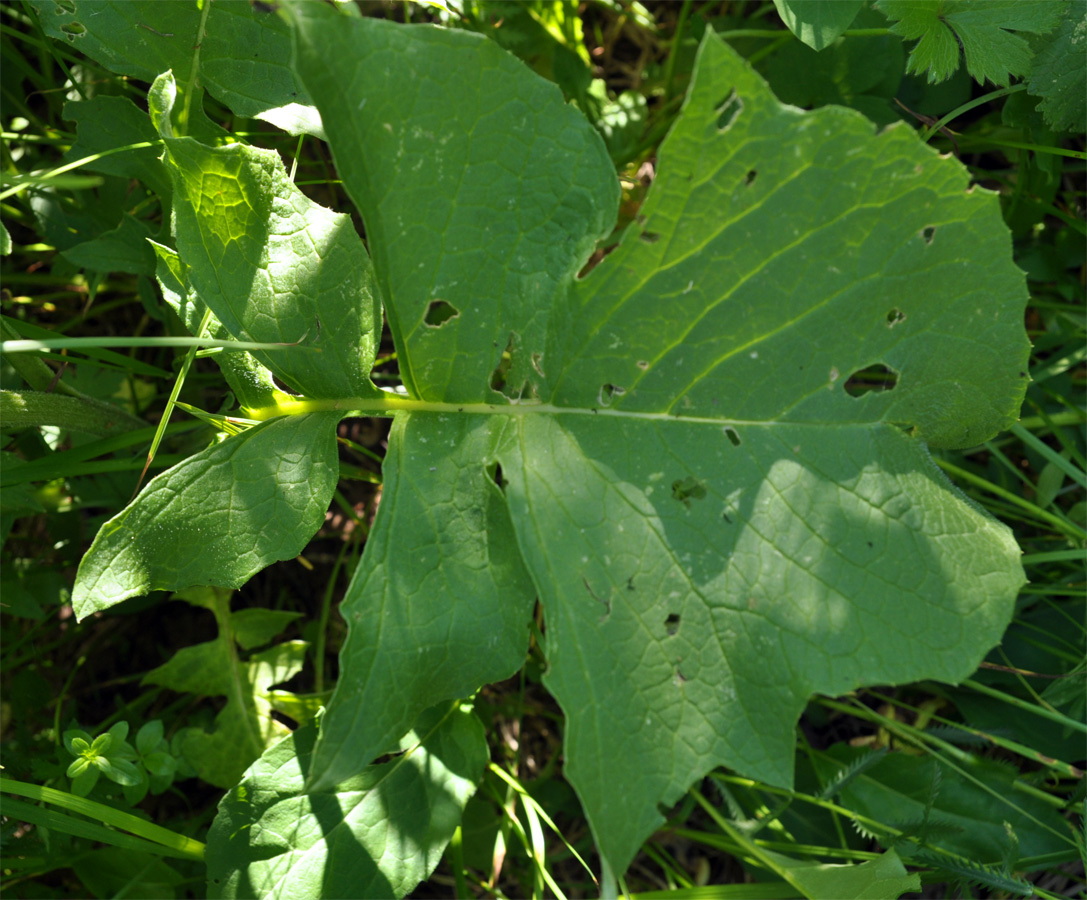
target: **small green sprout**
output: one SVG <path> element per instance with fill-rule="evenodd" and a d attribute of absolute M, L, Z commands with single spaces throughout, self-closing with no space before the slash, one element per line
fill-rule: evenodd
<path fill-rule="evenodd" d="M 64 745 L 75 758 L 67 770 L 75 795 L 86 796 L 93 789 L 101 775 L 121 786 L 127 801 L 133 805 L 140 802 L 149 791 L 156 794 L 162 793 L 171 785 L 179 768 L 179 762 L 165 738 L 161 721 L 152 719 L 141 727 L 135 738 L 135 747 L 126 740 L 130 728 L 126 722 L 117 723 L 106 732 L 95 737 L 77 728 L 64 732 Z"/>

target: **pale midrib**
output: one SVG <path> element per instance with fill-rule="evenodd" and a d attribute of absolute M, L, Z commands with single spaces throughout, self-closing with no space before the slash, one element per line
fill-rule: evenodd
<path fill-rule="evenodd" d="M 471 403 L 452 403 L 421 400 L 391 394 L 378 398 L 302 399 L 277 406 L 247 411 L 251 418 L 261 420 L 282 416 L 339 410 L 345 416 L 389 416 L 401 412 L 435 413 L 457 415 L 494 415 L 512 417 L 535 414 L 609 417 L 625 420 L 638 420 L 721 426 L 860 427 L 867 428 L 885 423 L 881 420 L 863 421 L 801 421 L 694 416 L 665 412 L 644 412 L 598 407 L 568 407 L 539 402 L 524 402 L 505 404 Z"/>

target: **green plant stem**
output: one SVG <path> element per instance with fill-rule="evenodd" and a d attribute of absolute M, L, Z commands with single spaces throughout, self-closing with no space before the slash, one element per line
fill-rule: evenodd
<path fill-rule="evenodd" d="M 144 853 L 150 853 L 174 858 L 191 859 L 189 854 L 81 819 L 8 797 L 4 802 L 5 815 L 11 819 L 29 823 L 57 832 L 113 845 L 119 848 Z"/>
<path fill-rule="evenodd" d="M 119 407 L 89 398 L 78 398 L 34 391 L 22 392 L 0 390 L 0 420 L 5 428 L 23 428 L 47 426 L 58 426 L 68 430 L 105 437 L 146 427 L 147 423 L 130 415 Z"/>
<path fill-rule="evenodd" d="M 455 403 L 421 400 L 394 391 L 381 391 L 379 395 L 330 399 L 291 398 L 276 405 L 246 410 L 251 418 L 261 420 L 286 415 L 295 415 L 323 411 L 336 411 L 362 417 L 391 416 L 399 412 L 429 412 L 455 414 L 518 416 L 541 414 L 597 416 L 634 420 L 676 422 L 676 414 L 668 412 L 635 412 L 605 408 L 565 407 L 533 400 L 507 403 Z M 688 416 L 683 418 L 683 422 L 723 426 L 765 426 L 770 423 L 764 420 L 729 419 Z"/>
<path fill-rule="evenodd" d="M 1087 160 L 1087 151 L 1081 150 L 1067 150 L 1062 147 L 1048 147 L 1042 143 L 1030 143 L 1020 140 L 1006 140 L 1002 138 L 965 136 L 959 145 L 964 149 L 977 150 L 987 149 L 991 147 L 1010 147 L 1014 150 L 1028 150 L 1038 153 L 1047 153 L 1053 157 L 1063 157 L 1074 160 Z"/>
<path fill-rule="evenodd" d="M 86 661 L 86 655 L 80 655 L 73 664 L 69 665 L 69 672 L 62 688 L 56 696 L 53 721 L 54 731 L 54 743 L 59 747 L 61 743 L 61 737 L 62 733 L 60 723 L 63 704 L 71 685 L 80 669 Z"/>
<path fill-rule="evenodd" d="M 794 38 L 792 32 L 786 30 L 782 36 L 755 52 L 748 58 L 748 62 L 753 66 L 763 59 L 771 55 L 781 47 L 791 42 Z"/>
<path fill-rule="evenodd" d="M 0 201 L 27 188 L 45 183 L 57 176 L 109 155 L 122 152 L 153 147 L 161 145 L 161 141 L 139 142 L 107 150 L 79 159 L 43 173 L 20 176 L 20 182 L 12 185 L 5 190 L 0 191 Z"/>
<path fill-rule="evenodd" d="M 6 778 L 0 777 L 0 791 L 42 802 L 50 803 L 73 812 L 85 815 L 144 838 L 148 841 L 179 852 L 186 858 L 199 861 L 204 858 L 205 845 L 201 842 L 153 824 L 143 819 L 102 804 L 63 791 Z"/>
<path fill-rule="evenodd" d="M 43 392 L 51 392 L 55 390 L 74 398 L 91 399 L 59 379 L 56 373 L 38 356 L 27 356 L 17 354 L 7 357 L 7 361 L 32 389 Z M 20 340 L 18 332 L 5 321 L 0 318 L 0 335 L 11 340 Z"/>
<path fill-rule="evenodd" d="M 1087 473 L 1080 469 L 1074 464 L 1059 454 L 1021 425 L 1017 423 L 1012 426 L 1010 430 L 1013 434 L 1059 468 L 1070 478 L 1083 487 L 1087 488 Z"/>
<path fill-rule="evenodd" d="M 1065 433 L 1059 426 L 1054 417 L 1039 407 L 1035 407 L 1041 412 L 1041 418 L 1045 421 L 1045 425 L 1036 429 L 1039 433 L 1035 438 L 1040 440 L 1041 433 L 1050 434 L 1058 441 L 1061 447 L 1061 453 L 1057 455 L 1064 459 L 1063 454 L 1068 454 L 1072 463 L 1079 467 L 1079 471 L 1087 471 L 1087 456 L 1078 445 L 1078 441 Z M 1058 395 L 1052 398 L 1066 406 L 1075 406 L 1072 401 Z M 1085 423 L 1082 415 L 1077 424 L 1081 426 Z"/>
<path fill-rule="evenodd" d="M 104 337 L 62 338 L 43 340 L 7 340 L 0 343 L 0 354 L 12 354 L 55 349 L 75 349 L 117 347 L 165 347 L 218 348 L 225 351 L 274 350 L 298 346 L 292 342 L 278 343 L 227 341 L 196 337 Z M 301 348 L 316 352 L 320 352 L 318 348 Z"/>
<path fill-rule="evenodd" d="M 771 786 L 744 777 L 715 773 L 710 777 L 727 784 L 732 784 L 772 795 L 793 798 L 854 820 L 867 828 L 880 831 L 895 836 L 901 836 L 904 832 L 882 822 L 855 812 L 829 800 L 810 795 Z"/>
<path fill-rule="evenodd" d="M 941 459 L 936 459 L 937 465 L 946 472 L 971 483 L 1002 498 L 1012 504 L 1028 511 L 1031 516 L 1045 521 L 1056 528 L 1059 532 L 1079 540 L 1087 539 L 1087 531 L 1057 516 L 1018 496 L 995 485 L 983 478 Z"/>
<path fill-rule="evenodd" d="M 1051 562 L 1074 561 L 1082 561 L 1085 552 L 1081 549 L 1066 550 L 1045 552 L 1026 554 L 1022 557 L 1022 562 L 1026 565 L 1036 565 Z"/>
<path fill-rule="evenodd" d="M 673 92 L 673 85 L 676 61 L 678 54 L 678 49 L 682 41 L 688 16 L 693 0 L 684 0 L 678 16 L 670 52 L 668 58 L 664 79 L 665 85 L 665 95 L 666 99 L 671 97 Z"/>
<path fill-rule="evenodd" d="M 48 481 L 58 478 L 71 478 L 87 475 L 97 475 L 113 472 L 125 472 L 136 471 L 143 468 L 144 464 L 139 458 L 97 460 L 75 463 L 70 466 L 55 465 L 52 457 L 47 456 L 21 466 L 6 468 L 0 475 L 0 488 L 5 488 L 17 484 L 38 481 Z M 191 457 L 187 454 L 164 454 L 156 456 L 150 468 L 169 468 Z M 176 423 L 180 425 L 194 424 L 198 426 L 204 423 Z M 130 434 L 141 434 L 141 432 L 130 432 Z M 46 464 L 39 468 L 39 463 Z"/>
<path fill-rule="evenodd" d="M 462 835 L 462 827 L 458 825 L 453 834 L 448 847 L 449 864 L 453 871 L 455 884 L 455 897 L 459 900 L 470 900 L 471 895 L 468 889 L 465 874 Z"/>
<path fill-rule="evenodd" d="M 1019 84 L 991 92 L 961 105 L 945 115 L 922 133 L 922 141 L 926 142 L 949 122 L 966 112 L 980 105 L 1007 95 L 1025 90 L 1026 84 Z"/>
<path fill-rule="evenodd" d="M 324 690 L 325 676 L 325 658 L 326 636 L 330 614 L 331 602 L 337 578 L 347 550 L 355 542 L 345 542 L 342 546 L 338 555 L 324 592 L 317 627 L 316 637 L 314 645 L 315 693 L 321 694 Z"/>
<path fill-rule="evenodd" d="M 20 354 L 15 354 L 8 357 L 7 361 L 32 389 L 39 391 L 49 391 L 54 388 L 70 396 L 72 389 L 58 380 L 55 372 L 47 366 L 41 356 L 27 356 Z M 6 325 L 0 321 L 0 327 L 6 329 Z"/>
<path fill-rule="evenodd" d="M 1031 376 L 1033 382 L 1037 383 L 1067 371 L 1087 359 L 1087 347 L 1082 347 L 1065 354 L 1032 371 Z M 1053 416 L 1052 421 L 1061 424 L 1083 424 L 1084 415 L 1080 410 L 1074 412 L 1060 413 Z M 1025 419 L 1020 423 L 1025 427 L 1034 427 L 1033 422 L 1037 421 L 1038 416 L 1030 419 Z"/>
<path fill-rule="evenodd" d="M 723 832 L 741 848 L 741 855 L 746 856 L 758 865 L 772 872 L 803 894 L 803 889 L 790 869 L 781 866 L 759 846 L 736 829 L 697 791 L 692 789 L 690 794 Z"/>
<path fill-rule="evenodd" d="M 542 807 L 532 797 L 519 781 L 493 762 L 488 765 L 489 770 L 507 783 L 510 789 L 518 794 L 527 813 L 531 807 L 535 815 L 542 819 L 562 841 L 566 848 L 592 878 L 592 870 L 575 848 L 564 838 L 562 832 Z"/>
<path fill-rule="evenodd" d="M 669 881 L 677 884 L 680 888 L 687 889 L 691 888 L 695 885 L 665 849 L 657 847 L 653 842 L 649 842 L 642 847 L 642 852 L 664 871 Z"/>
<path fill-rule="evenodd" d="M 174 384 L 159 423 L 133 496 L 138 492 L 143 478 L 154 459 L 175 405 L 189 370 L 196 357 L 197 346 L 190 346 Z M 196 338 L 201 338 L 211 319 L 212 313 L 209 306 L 205 311 L 196 332 Z"/>
<path fill-rule="evenodd" d="M 769 880 L 760 882 L 744 884 L 694 886 L 680 891 L 668 890 L 641 891 L 629 895 L 629 900 L 694 900 L 802 900 L 806 896 L 786 882 Z"/>
<path fill-rule="evenodd" d="M 1037 751 L 1009 739 L 1001 737 L 943 717 L 937 714 L 930 714 L 932 720 L 983 739 L 1032 760 L 1061 774 L 1074 778 L 1084 778 L 1084 772 L 1066 762 L 1045 756 Z M 872 691 L 873 696 L 887 703 L 912 712 L 916 714 L 920 712 L 917 708 L 903 702 Z M 1063 801 L 1043 792 L 1039 792 L 1050 805 L 1063 806 Z M 1017 788 L 1021 782 L 1016 782 Z"/>
<path fill-rule="evenodd" d="M 294 183 L 296 171 L 297 171 L 298 161 L 305 135 L 304 133 L 299 136 L 292 162 L 289 177 L 289 181 Z"/>
<path fill-rule="evenodd" d="M 1019 698 L 997 690 L 971 679 L 962 682 L 962 687 L 967 687 L 992 698 L 1008 704 L 1022 710 L 1057 723 L 1064 727 L 1087 734 L 1087 725 L 1077 720 L 1029 702 L 1024 701 Z"/>
<path fill-rule="evenodd" d="M 817 701 L 825 707 L 838 710 L 876 724 L 901 741 L 929 754 L 961 777 L 1000 802 L 1016 810 L 1040 828 L 1067 842 L 1069 837 L 1055 830 L 1024 809 L 1018 806 L 1010 799 L 971 774 L 965 767 L 974 764 L 976 756 L 934 736 L 904 723 L 896 721 L 869 709 L 854 698 L 852 704 L 839 703 L 827 698 L 821 698 Z M 1017 779 L 1012 785 L 1012 789 L 1027 792 L 1028 784 L 1020 786 Z M 1053 799 L 1045 795 L 1048 803 Z M 971 684 L 967 680 L 963 686 Z"/>
<path fill-rule="evenodd" d="M 1029 150 L 1037 153 L 1053 155 L 1080 160 L 1087 160 L 1087 151 L 1069 150 L 1064 148 L 986 137 L 971 138 L 966 136 L 960 143 L 961 149 L 982 149 L 992 147 L 1004 147 Z"/>
<path fill-rule="evenodd" d="M 188 83 L 185 90 L 180 124 L 182 129 L 182 134 L 188 133 L 190 118 L 191 105 L 196 86 L 199 70 L 200 50 L 204 36 L 207 18 L 211 7 L 212 0 L 201 0 L 198 4 L 202 6 L 200 22 L 193 43 L 193 55 Z"/>
<path fill-rule="evenodd" d="M 618 896 L 618 885 L 614 874 L 605 856 L 601 855 L 601 862 L 600 895 L 601 900 L 617 900 Z"/>

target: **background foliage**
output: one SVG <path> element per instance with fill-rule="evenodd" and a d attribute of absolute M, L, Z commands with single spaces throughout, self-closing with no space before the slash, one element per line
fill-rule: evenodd
<path fill-rule="evenodd" d="M 853 877 L 856 896 L 894 896 L 917 887 L 898 861 L 920 874 L 925 893 L 1072 894 L 1082 873 L 1084 667 L 1083 212 L 1083 4 L 839 3 L 825 19 L 798 1 L 774 4 L 467 3 L 452 10 L 374 5 L 367 13 L 398 20 L 431 20 L 488 35 L 556 83 L 602 134 L 623 188 L 619 228 L 637 220 L 662 138 L 675 120 L 703 33 L 711 27 L 757 66 L 781 99 L 804 107 L 847 104 L 881 126 L 902 118 L 966 164 L 974 181 L 996 191 L 1030 288 L 1031 381 L 1019 426 L 982 446 L 938 453 L 937 462 L 973 498 L 1013 528 L 1029 575 L 1004 642 L 963 686 L 923 683 L 811 700 L 797 730 L 794 792 L 719 770 L 685 796 L 636 857 L 623 886 L 638 895 L 703 886 L 714 897 L 747 880 L 743 896 L 844 896 Z M 70 602 L 74 568 L 102 522 L 127 503 L 186 352 L 151 340 L 124 352 L 97 346 L 4 358 L 3 388 L 82 401 L 71 408 L 3 407 L 3 736 L 5 775 L 4 888 L 21 896 L 201 896 L 206 867 L 185 837 L 209 841 L 207 872 L 217 880 L 215 805 L 271 738 L 296 722 L 297 760 L 308 759 L 309 722 L 328 697 L 344 632 L 335 610 L 373 520 L 386 435 L 380 420 L 345 421 L 321 471 L 339 454 L 340 478 L 317 537 L 292 560 L 262 571 L 237 592 L 188 592 L 176 604 L 135 597 L 107 615 L 74 622 Z M 163 280 L 164 304 L 151 277 L 172 264 L 166 206 L 177 185 L 160 162 L 159 134 L 141 109 L 149 82 L 168 67 L 184 78 L 193 57 L 103 59 L 55 18 L 51 2 L 2 5 L 4 337 L 186 336 L 192 329 L 182 270 Z M 445 858 L 418 896 L 591 894 L 598 862 L 577 801 L 563 775 L 564 719 L 540 683 L 542 655 L 535 644 L 517 677 L 481 691 L 474 706 L 486 723 L 491 760 L 459 828 L 450 820 Z M 323 142 L 283 135 L 321 135 L 288 66 L 283 45 L 261 47 L 269 63 L 244 68 L 264 93 L 276 86 L 274 113 L 251 102 L 228 46 L 200 46 L 206 105 L 180 111 L 210 147 L 227 131 L 286 159 L 294 185 L 323 206 L 354 216 Z M 192 362 L 153 469 L 169 467 L 230 429 L 217 368 L 202 357 Z M 90 821 L 15 799 L 15 781 L 66 790 L 170 831 L 155 850 L 92 830 Z M 416 734 L 422 754 L 437 742 L 472 741 L 464 711 L 453 708 Z M 365 822 L 372 784 L 412 783 L 412 770 L 390 758 L 347 818 Z M 398 378 L 391 342 L 374 331 L 375 383 Z M 275 391 L 252 369 L 227 376 L 238 400 Z M 471 767 L 443 775 L 450 796 L 468 799 Z M 352 871 L 348 884 L 368 883 L 374 895 L 410 890 Z M 90 816 L 153 841 L 152 832 L 96 810 Z M 420 850 L 417 881 L 438 861 Z M 103 5 L 103 14 L 124 16 L 134 5 Z M 208 6 L 208 19 L 232 8 L 220 0 Z M 344 885 L 324 883 L 326 896 L 343 896 Z"/>

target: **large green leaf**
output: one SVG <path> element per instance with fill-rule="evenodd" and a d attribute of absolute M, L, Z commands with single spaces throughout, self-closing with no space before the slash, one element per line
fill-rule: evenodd
<path fill-rule="evenodd" d="M 656 803 L 672 804 L 704 772 L 721 763 L 772 784 L 791 784 L 795 722 L 812 692 L 839 694 L 865 683 L 899 683 L 925 676 L 953 682 L 968 675 L 1006 626 L 1020 582 L 1016 547 L 1003 526 L 952 496 L 920 444 L 890 427 L 752 425 L 741 430 L 743 445 L 733 447 L 718 422 L 665 422 L 557 415 L 523 417 L 504 463 L 514 526 L 546 611 L 548 671 L 545 682 L 566 711 L 566 775 L 577 788 L 603 849 L 622 867 L 661 820 Z"/>
<path fill-rule="evenodd" d="M 162 72 L 172 69 L 187 86 L 197 81 L 239 116 L 260 118 L 295 134 L 306 133 L 323 136 L 320 119 L 290 68 L 290 38 L 283 20 L 246 0 L 217 0 L 205 3 L 144 0 L 31 0 L 46 34 L 65 41 L 112 71 L 151 82 Z"/>
<path fill-rule="evenodd" d="M 322 522 L 339 475 L 335 436 L 339 412 L 322 412 L 264 422 L 195 455 L 151 480 L 135 501 L 103 525 L 80 565 L 71 601 L 78 618 L 151 590 L 176 590 L 206 583 L 235 589 L 272 562 L 296 557 Z"/>
<path fill-rule="evenodd" d="M 719 763 L 779 785 L 791 780 L 794 722 L 810 693 L 928 677 L 954 681 L 968 674 L 1006 626 L 1023 575 L 1011 535 L 949 487 L 925 447 L 977 444 L 1014 421 L 1025 385 L 1024 288 L 994 196 L 968 188 L 967 172 L 897 127 L 878 134 L 860 114 L 834 107 L 807 114 L 778 103 L 758 76 L 719 39 L 706 37 L 686 106 L 660 154 L 660 172 L 636 223 L 594 273 L 578 280 L 589 237 L 602 234 L 615 212 L 614 182 L 598 140 L 526 72 L 471 35 L 341 18 L 323 4 L 298 7 L 298 68 L 326 123 L 341 177 L 362 211 L 410 393 L 390 441 L 385 480 L 406 484 L 383 496 L 381 520 L 345 601 L 351 631 L 310 781 L 317 788 L 336 784 L 373 756 L 406 714 L 385 698 L 407 683 L 402 702 L 412 710 L 493 675 L 491 632 L 464 609 L 523 602 L 520 568 L 465 577 L 513 535 L 545 610 L 549 685 L 567 712 L 566 763 L 605 856 L 620 871 L 690 782 Z M 504 377 L 513 397 L 526 378 L 541 398 L 508 403 L 491 388 L 501 346 L 511 349 Z M 435 634 L 450 653 L 448 674 L 427 684 L 415 661 L 431 651 Z M 445 325 L 426 325 L 428 305 L 439 297 L 460 314 Z M 569 240 L 541 239 L 568 227 L 575 195 L 584 221 Z M 534 146 L 530 177 L 507 181 Z M 425 548 L 423 572 L 448 571 L 451 577 L 419 578 L 416 557 Z M 528 291 L 522 274 L 547 272 Z M 494 505 L 496 487 L 505 497 L 508 515 Z"/>
<path fill-rule="evenodd" d="M 379 394 L 369 379 L 381 326 L 381 310 L 373 292 L 370 260 L 347 215 L 337 215 L 307 199 L 289 180 L 278 154 L 233 143 L 213 148 L 190 137 L 174 137 L 171 122 L 177 87 L 170 72 L 156 78 L 148 99 L 152 120 L 166 147 L 164 159 L 173 182 L 173 216 L 178 252 L 158 247 L 160 281 L 168 300 L 194 332 L 208 307 L 210 335 L 304 347 L 256 352 L 223 362 L 223 369 L 244 408 L 288 399 L 271 384 L 271 371 L 296 390 L 311 397 L 330 398 L 349 409 L 353 398 Z M 335 485 L 337 468 L 334 439 L 337 412 L 323 412 L 252 429 L 186 461 L 153 481 L 137 500 L 104 526 L 81 564 L 72 603 L 80 616 L 147 590 L 184 588 L 200 584 L 236 587 L 269 563 L 296 555 L 319 526 Z"/>
<path fill-rule="evenodd" d="M 250 770 L 243 781 L 225 796 L 209 834 L 207 856 L 210 897 L 315 900 L 322 898 L 387 898 L 404 896 L 433 871 L 456 828 L 486 764 L 487 747 L 480 721 L 471 713 L 455 706 L 428 710 L 399 743 L 399 751 L 390 761 L 370 766 L 352 779 L 321 792 L 307 792 L 304 787 L 311 765 L 316 728 L 304 726 L 272 748 Z"/>
<path fill-rule="evenodd" d="M 399 737 L 431 702 L 469 695 L 481 684 L 507 678 L 523 664 L 528 638 L 528 622 L 536 592 L 521 563 L 507 508 L 488 470 L 502 424 L 479 416 L 440 416 L 411 414 L 394 421 L 385 463 L 382 501 L 359 569 L 340 611 L 350 627 L 350 640 L 341 653 L 341 676 L 332 705 L 363 714 L 326 717 L 321 730 L 333 771 L 353 773 L 360 758 L 371 759 Z"/>

